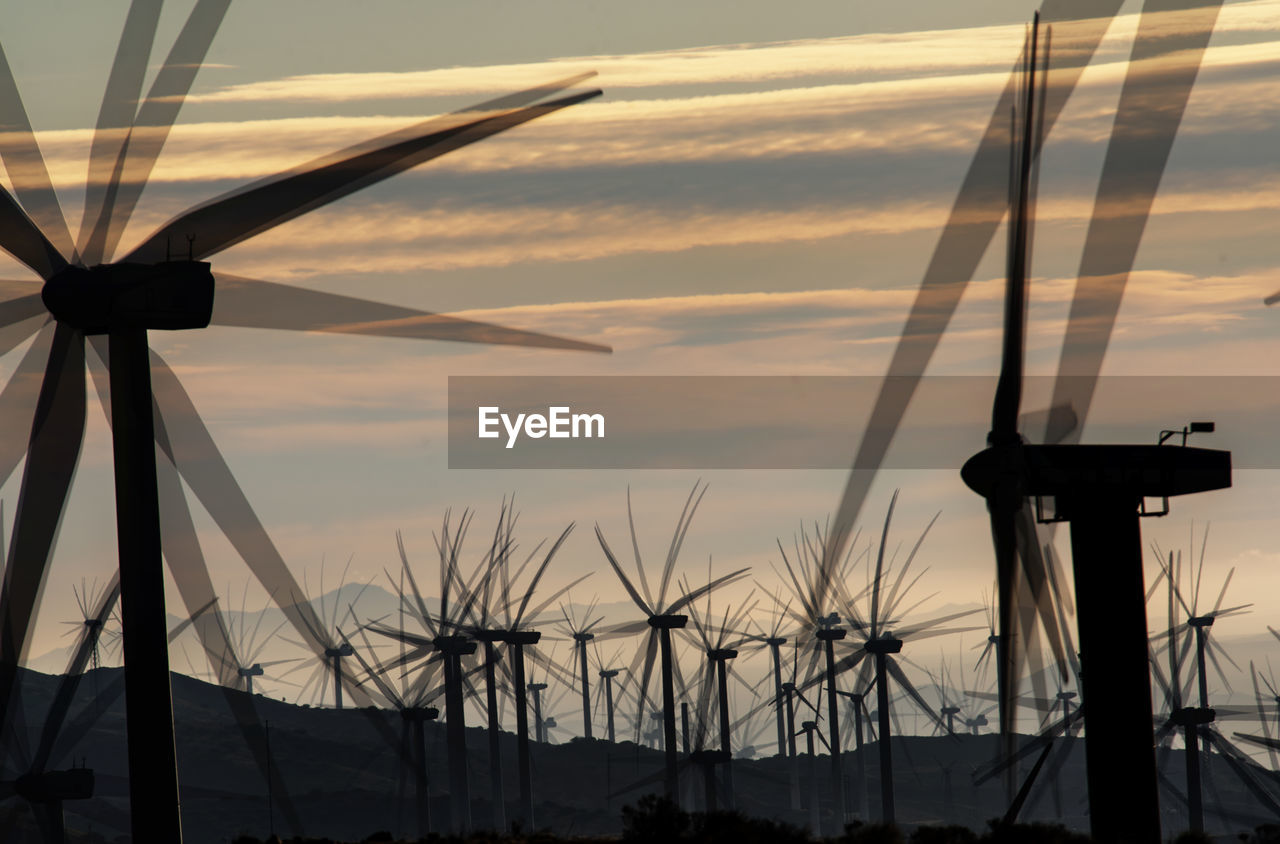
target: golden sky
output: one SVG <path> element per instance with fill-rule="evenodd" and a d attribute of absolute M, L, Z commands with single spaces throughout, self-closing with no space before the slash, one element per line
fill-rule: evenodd
<path fill-rule="evenodd" d="M 350 8 L 336 3 L 292 36 L 280 10 L 233 9 L 123 238 L 125 250 L 185 207 L 331 151 L 492 95 L 591 69 L 604 96 L 462 150 L 232 248 L 212 259 L 216 269 L 609 344 L 612 356 L 225 328 L 152 336 L 183 381 L 285 559 L 297 574 L 354 554 L 353 578 L 367 581 L 394 564 L 396 528 L 425 555 L 445 507 L 474 507 L 484 523 L 514 490 L 530 542 L 577 522 L 553 575 L 564 580 L 595 570 L 580 592 L 622 600 L 589 527 L 622 536 L 629 484 L 646 546 L 657 557 L 697 471 L 449 471 L 444 446 L 445 381 L 450 374 L 875 375 L 884 372 L 930 254 L 1018 51 L 1032 6 L 1011 1 L 972 25 L 843 20 L 829 4 L 799 2 L 794 26 L 773 3 L 745 4 L 755 18 L 722 27 L 702 18 L 685 29 L 671 8 L 666 27 L 604 33 L 598 20 L 518 33 L 524 19 L 445 22 L 389 2 L 377 45 Z M 1151 214 L 1103 370 L 1105 375 L 1280 375 L 1280 316 L 1261 305 L 1280 285 L 1280 181 L 1274 159 L 1280 116 L 1280 1 L 1255 0 L 1224 5 Z M 1043 156 L 1028 352 L 1030 371 L 1053 372 L 1139 9 L 1131 2 L 1115 20 L 1053 130 Z M 2 35 L 65 210 L 78 223 L 97 97 L 114 48 L 85 23 L 57 33 L 51 18 L 23 14 Z M 717 471 L 684 551 L 693 572 L 749 566 L 768 579 L 776 540 L 835 509 L 858 435 L 851 429 L 847 452 L 831 454 L 832 471 Z M 1238 471 L 1236 489 L 1177 504 L 1171 517 L 1143 525 L 1166 545 L 1184 544 L 1192 522 L 1214 521 L 1207 564 L 1258 605 L 1221 635 L 1256 635 L 1280 616 L 1272 508 L 1279 476 L 1273 471 Z M 876 481 L 865 515 L 875 522 L 898 486 L 905 535 L 943 513 L 922 553 L 936 605 L 977 603 L 992 573 L 984 506 L 952 472 L 894 471 Z M 92 405 L 78 483 L 64 518 L 34 654 L 59 645 L 60 622 L 75 618 L 69 583 L 107 577 L 115 555 L 108 440 L 101 413 Z M 930 374 L 990 374 L 996 370 L 1003 267 L 998 233 L 931 364 Z M 203 512 L 196 515 L 216 582 L 243 583 L 248 571 Z M 53 70 L 35 44 L 57 37 L 71 63 Z M 156 53 L 166 50 L 186 7 L 178 3 L 163 24 Z M 11 517 L 19 473 L 1 489 Z M 5 257 L 0 278 L 30 275 Z M 105 33 L 121 22 L 99 9 Z M 23 349 L 0 360 L 11 371 Z"/>

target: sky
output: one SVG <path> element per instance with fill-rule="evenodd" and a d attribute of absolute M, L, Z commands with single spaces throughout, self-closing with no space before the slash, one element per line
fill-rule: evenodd
<path fill-rule="evenodd" d="M 368 582 L 397 565 L 395 531 L 425 567 L 446 508 L 475 510 L 478 537 L 492 525 L 504 496 L 515 495 L 525 547 L 576 524 L 548 577 L 563 584 L 590 572 L 574 599 L 626 600 L 591 531 L 625 545 L 628 488 L 644 558 L 659 565 L 686 494 L 699 477 L 710 485 L 681 554 L 690 579 L 749 566 L 752 582 L 778 589 L 776 544 L 835 510 L 860 433 L 861 417 L 851 412 L 846 443 L 832 443 L 829 470 L 450 470 L 446 444 L 447 378 L 464 375 L 883 375 L 954 197 L 1017 55 L 1034 6 L 1025 2 L 862 4 L 835 2 L 502 2 L 447 4 L 265 0 L 232 4 L 121 245 L 127 249 L 183 208 L 331 151 L 483 99 L 594 68 L 603 96 L 451 154 L 215 255 L 214 269 L 611 345 L 610 355 L 230 328 L 152 334 L 152 342 L 178 374 L 294 575 L 311 583 L 351 561 L 350 579 Z M 1141 412 L 1156 431 L 1221 411 L 1196 388 L 1237 375 L 1251 430 L 1226 425 L 1199 444 L 1236 448 L 1236 466 L 1277 466 L 1264 424 L 1275 404 L 1280 316 L 1261 302 L 1280 287 L 1280 177 L 1273 163 L 1280 124 L 1280 1 L 1225 3 L 1160 186 L 1102 371 L 1105 376 L 1189 376 L 1175 396 L 1105 388 L 1082 439 L 1107 435 L 1106 420 Z M 1126 2 L 1059 118 L 1042 156 L 1027 354 L 1030 374 L 1054 373 L 1093 199 L 1140 8 Z M 0 35 L 67 215 L 78 224 L 92 129 L 127 4 L 51 2 L 4 10 Z M 1144 538 L 1185 550 L 1210 522 L 1205 581 L 1217 584 L 1234 568 L 1230 594 L 1255 606 L 1217 635 L 1256 638 L 1280 620 L 1279 551 L 1272 529 L 1280 477 L 1275 468 L 1237 469 L 1232 489 L 1178 501 L 1167 518 L 1144 521 Z M 874 533 L 896 488 L 895 536 L 908 543 L 940 512 L 920 555 L 922 610 L 980 603 L 994 576 L 984 504 L 950 468 L 882 471 L 860 520 Z M 72 585 L 105 581 L 116 562 L 109 437 L 95 403 L 43 602 L 33 655 L 61 645 L 65 622 L 78 620 Z M 1003 233 L 997 234 L 930 365 L 929 375 L 992 375 L 998 367 Z M 193 508 L 215 583 L 242 591 L 250 573 L 203 511 Z M 192 4 L 167 4 L 151 62 L 157 67 Z M 963 413 L 948 435 L 984 446 L 982 414 Z M 4 256 L 0 278 L 30 279 L 30 272 Z M 11 520 L 20 472 L 0 489 Z M 10 373 L 26 347 L 0 359 Z"/>

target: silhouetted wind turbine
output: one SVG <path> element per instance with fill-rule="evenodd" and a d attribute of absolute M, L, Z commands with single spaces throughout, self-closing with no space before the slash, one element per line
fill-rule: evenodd
<path fill-rule="evenodd" d="M 621 647 L 606 661 L 599 656 L 598 640 L 592 643 L 595 645 L 596 668 L 599 677 L 603 680 L 604 688 L 603 699 L 597 694 L 597 706 L 603 701 L 606 717 L 607 736 L 610 743 L 616 743 L 615 716 L 615 680 L 618 684 L 618 696 L 625 695 L 630 674 L 618 680 L 626 672 L 626 668 L 618 664 L 618 658 L 621 653 Z"/>
<path fill-rule="evenodd" d="M 512 538 L 515 518 L 509 504 L 505 523 L 499 526 L 504 537 L 500 544 L 495 538 L 495 547 L 503 550 L 494 556 L 494 576 L 500 586 L 500 603 L 491 615 L 500 626 L 487 635 L 500 635 L 511 657 L 508 668 L 516 704 L 517 726 L 517 751 L 521 797 L 522 823 L 532 828 L 534 824 L 532 786 L 532 766 L 528 730 L 528 705 L 526 693 L 526 656 L 549 671 L 554 669 L 552 661 L 542 656 L 536 647 L 542 634 L 533 628 L 534 621 L 563 595 L 589 575 L 579 577 L 547 596 L 539 596 L 535 604 L 533 597 L 551 562 L 576 525 L 570 522 L 531 571 L 530 566 L 536 561 L 546 541 L 538 542 L 519 566 L 512 570 L 515 544 Z M 527 580 L 520 579 L 529 571 Z"/>
<path fill-rule="evenodd" d="M 786 576 L 779 575 L 791 590 L 800 607 L 791 614 L 798 627 L 795 636 L 797 646 L 815 645 L 805 677 L 812 678 L 820 652 L 826 657 L 825 677 L 828 694 L 828 724 L 829 738 L 823 742 L 831 749 L 831 800 L 833 808 L 833 834 L 843 827 L 846 811 L 840 750 L 838 690 L 834 643 L 845 638 L 848 632 L 840 626 L 839 607 L 841 585 L 857 561 L 852 554 L 856 541 L 852 542 L 837 566 L 828 564 L 827 544 L 831 534 L 815 524 L 813 538 L 803 528 L 793 541 L 794 557 L 789 557 L 781 542 L 777 542 Z"/>
<path fill-rule="evenodd" d="M 895 656 L 901 652 L 905 640 L 915 640 L 980 628 L 939 628 L 938 625 L 974 614 L 981 610 L 960 611 L 914 623 L 905 622 L 901 619 L 933 596 L 928 596 L 903 610 L 907 595 L 927 569 L 907 580 L 911 567 L 939 514 L 930 520 L 895 573 L 893 567 L 895 554 L 886 561 L 890 529 L 898 494 L 896 490 L 888 507 L 877 550 L 874 571 L 869 588 L 854 596 L 843 590 L 841 596 L 842 609 L 859 649 L 839 662 L 838 669 L 846 672 L 863 664 L 855 688 L 866 688 L 873 672 L 876 691 L 879 726 L 877 733 L 881 773 L 882 822 L 894 823 L 896 819 L 891 737 L 890 679 L 896 682 L 936 724 L 946 726 L 905 675 Z M 870 603 L 865 613 L 858 605 L 858 597 L 865 597 Z"/>
<path fill-rule="evenodd" d="M 230 646 L 223 658 L 234 671 L 237 679 L 243 683 L 244 689 L 250 695 L 254 694 L 254 678 L 265 676 L 265 669 L 298 661 L 295 657 L 263 661 L 259 660 L 265 650 L 288 623 L 287 618 L 269 630 L 263 627 L 270 602 L 258 610 L 256 621 L 250 626 L 247 621 L 249 614 L 247 607 L 248 587 L 246 583 L 236 618 L 232 622 L 228 622 L 224 613 L 216 613 L 216 620 L 225 626 L 224 638 Z M 278 677 L 277 682 L 289 682 Z M 220 670 L 218 676 L 223 676 Z"/>
<path fill-rule="evenodd" d="M 99 618 L 97 610 L 103 604 L 103 600 L 111 590 L 116 591 L 118 598 L 119 582 L 118 576 L 113 578 L 99 590 L 95 582 L 89 586 L 82 580 L 80 586 L 74 589 L 75 600 L 83 620 L 76 622 L 63 622 L 72 627 L 63 636 L 78 636 L 88 627 L 92 643 L 89 668 L 96 669 L 101 665 L 100 653 L 105 639 L 105 645 L 110 651 L 120 638 L 120 631 L 108 626 L 114 618 L 118 625 L 118 616 L 113 609 L 105 618 Z M 3 534 L 0 530 L 0 548 L 3 542 Z M 3 511 L 0 507 L 0 519 L 3 519 Z"/>
<path fill-rule="evenodd" d="M 1202 544 L 1199 563 L 1191 574 L 1192 597 L 1189 606 L 1181 591 L 1182 576 L 1181 555 L 1170 552 L 1167 565 L 1158 546 L 1154 549 L 1163 567 L 1168 587 L 1168 628 L 1166 633 L 1153 637 L 1153 643 L 1163 640 L 1168 653 L 1169 671 L 1168 684 L 1164 683 L 1157 668 L 1157 677 L 1165 691 L 1170 709 L 1166 724 L 1156 732 L 1157 740 L 1172 727 L 1182 727 L 1184 735 L 1190 831 L 1200 833 L 1204 832 L 1204 820 L 1202 786 L 1201 742 L 1210 743 L 1211 725 L 1218 720 L 1219 711 L 1209 706 L 1206 655 L 1210 658 L 1228 690 L 1230 686 L 1216 655 L 1221 652 L 1230 662 L 1230 658 L 1209 640 L 1209 630 L 1217 618 L 1230 617 L 1246 610 L 1252 603 L 1225 609 L 1221 606 L 1235 569 L 1228 573 L 1213 609 L 1207 613 L 1199 613 L 1199 596 L 1203 573 L 1204 549 Z M 1182 670 L 1193 640 L 1196 648 L 1196 678 L 1198 682 L 1199 706 L 1186 706 Z M 1252 710 L 1240 711 L 1223 709 L 1222 716 L 1252 716 Z M 1207 528 L 1203 540 L 1207 545 Z"/>
<path fill-rule="evenodd" d="M 355 621 L 354 605 L 359 601 L 370 584 L 363 584 L 352 599 L 343 595 L 349 584 L 347 579 L 354 557 L 350 557 L 343 569 L 337 588 L 330 597 L 325 591 L 325 562 L 321 561 L 318 589 L 318 594 L 311 597 L 304 574 L 303 599 L 313 610 L 310 616 L 316 620 L 309 632 L 308 640 L 326 643 L 314 669 L 299 691 L 299 700 L 313 692 L 322 700 L 327 679 L 332 677 L 333 706 L 340 711 L 344 707 L 343 693 L 345 688 L 354 685 L 342 666 L 342 659 L 353 656 L 353 648 L 350 642 L 338 632 L 339 625 L 347 619 Z M 306 643 L 286 640 L 299 647 L 306 648 Z M 347 612 L 343 612 L 344 601 Z"/>
<path fill-rule="evenodd" d="M 360 649 L 354 649 L 353 653 L 368 679 L 374 684 L 385 700 L 397 710 L 401 717 L 399 760 L 400 780 L 403 784 L 403 771 L 411 771 L 414 783 L 414 805 L 418 836 L 424 838 L 431 833 L 430 804 L 425 735 L 425 724 L 438 718 L 439 710 L 429 704 L 435 701 L 444 690 L 435 681 L 441 662 L 427 662 L 410 682 L 407 672 L 401 672 L 401 683 L 394 684 L 386 678 L 393 666 L 378 659 L 364 629 L 360 629 L 360 635 L 369 656 L 367 660 Z M 400 623 L 403 630 L 403 604 L 400 611 Z M 401 655 L 403 658 L 405 641 L 401 638 Z"/>
<path fill-rule="evenodd" d="M 1092 831 L 1099 840 L 1157 841 L 1160 837 L 1151 719 L 1139 510 L 1144 498 L 1157 499 L 1230 486 L 1230 454 L 1180 446 L 1133 446 L 1029 445 L 1017 431 L 1025 347 L 1026 300 L 1035 187 L 1035 162 L 1044 134 L 1048 69 L 1038 19 L 1029 36 L 1019 100 L 1015 100 L 1014 161 L 1010 183 L 1010 243 L 1006 289 L 1003 354 L 987 449 L 969 460 L 961 473 L 967 485 L 987 499 L 996 553 L 1002 631 L 1013 631 L 1015 589 L 1024 577 L 1035 589 L 1044 569 L 1027 564 L 1040 551 L 1029 497 L 1052 500 L 1053 511 L 1046 518 L 1070 522 L 1082 660 L 1087 667 L 1086 686 L 1107 691 L 1107 705 L 1087 706 L 1086 749 Z M 1123 177 L 1129 206 L 1137 209 L 1136 243 L 1168 149 L 1162 150 L 1154 167 L 1147 163 L 1130 172 L 1129 156 L 1145 156 L 1166 140 L 1171 143 L 1189 88 L 1163 92 L 1177 103 L 1171 110 L 1143 87 L 1163 83 L 1146 67 L 1138 71 L 1139 46 L 1135 45 L 1135 61 L 1124 89 L 1102 182 Z M 1199 27 L 1193 12 L 1182 44 L 1184 65 L 1196 66 L 1216 14 L 1215 5 L 1205 27 Z M 1131 115 L 1158 105 L 1166 110 L 1142 128 L 1142 142 L 1126 136 Z M 1056 624 L 1044 589 L 1040 617 L 1053 643 Z M 1085 378 L 1086 392 L 1070 403 L 1082 414 L 1092 396 L 1092 378 Z M 1139 25 L 1138 44 L 1152 37 L 1148 6 Z M 1110 249 L 1125 231 L 1108 219 Z M 1000 695 L 1011 701 L 1011 674 L 1006 670 Z M 1090 325 L 1091 340 L 1097 340 L 1098 325 Z M 1055 398 L 1069 393 L 1060 382 Z M 1091 244 L 1087 238 L 1085 263 L 1090 260 Z M 1073 324 L 1068 329 L 1068 347 L 1073 343 Z M 1127 276 L 1128 266 L 1120 266 L 1120 279 Z M 1196 425 L 1189 430 L 1210 430 L 1212 426 Z M 1144 193 L 1147 205 L 1133 203 Z M 1113 321 L 1101 324 L 1108 334 Z M 1073 322 L 1081 307 L 1073 306 Z"/>
<path fill-rule="evenodd" d="M 1263 745 L 1268 750 L 1272 771 L 1280 767 L 1280 745 L 1274 744 L 1271 723 L 1275 719 L 1276 734 L 1280 736 L 1280 685 L 1277 681 L 1268 658 L 1267 671 L 1265 675 L 1250 662 L 1250 675 L 1253 686 L 1259 721 L 1263 734 Z M 1268 694 L 1263 696 L 1258 684 L 1260 679 Z M 1275 630 L 1268 628 L 1275 636 Z"/>
<path fill-rule="evenodd" d="M 133 834 L 140 840 L 181 841 L 164 616 L 161 520 L 164 508 L 158 488 L 168 470 L 155 462 L 156 444 L 183 475 L 248 561 L 247 546 L 269 545 L 238 491 L 228 498 L 226 463 L 206 446 L 207 433 L 189 408 L 172 372 L 148 347 L 147 331 L 192 329 L 221 324 L 586 349 L 599 347 L 376 303 L 219 274 L 218 305 L 214 304 L 215 275 L 204 259 L 291 219 L 440 155 L 596 95 L 595 91 L 531 105 L 573 83 L 557 83 L 488 102 L 479 109 L 436 119 L 349 149 L 205 203 L 176 217 L 118 260 L 110 261 L 230 0 L 198 0 L 147 96 L 141 92 L 161 5 L 157 0 L 135 0 L 126 20 L 91 146 L 86 209 L 78 239 L 73 241 L 8 64 L 0 58 L 0 122 L 11 128 L 0 150 L 16 196 L 0 192 L 0 245 L 41 278 L 44 285 L 5 283 L 8 300 L 0 304 L 5 352 L 35 333 L 36 339 L 1 398 L 6 414 L 32 415 L 31 438 L 24 444 L 11 435 L 0 461 L 0 475 L 9 476 L 25 451 L 27 458 L 0 604 L 0 730 L 9 722 L 17 666 L 26 654 L 35 610 L 80 451 L 85 427 L 85 337 L 108 366 L 121 575 L 125 669 L 128 680 Z M 269 591 L 289 577 L 277 555 L 249 560 Z M 37 397 L 29 386 L 43 359 L 45 375 Z M 186 259 L 173 260 L 173 244 L 186 245 Z M 201 453 L 173 449 L 194 440 Z M 304 611 L 290 618 L 298 626 Z"/>
<path fill-rule="evenodd" d="M 1151 0 L 1142 11 L 1086 238 L 1052 403 L 1055 408 L 1072 408 L 1079 422 L 1068 430 L 1051 415 L 1045 442 L 1075 442 L 1087 415 L 1139 242 L 1220 5 L 1214 0 L 1191 7 L 1166 0 Z M 840 560 L 878 470 L 967 286 L 1018 192 L 1012 189 L 1018 170 L 1009 168 L 1010 119 L 1031 86 L 1021 85 L 1025 61 L 1020 61 L 997 103 L 929 263 L 859 443 L 833 524 L 825 565 L 833 568 Z M 1040 19 L 1054 27 L 1055 55 L 1036 125 L 1038 137 L 1047 137 L 1120 6 L 1119 0 L 1044 0 Z M 1130 836 L 1138 840 L 1158 840 L 1156 815 L 1152 764 L 1142 774 L 1123 764 L 1090 779 L 1099 799 L 1091 814 L 1096 835 L 1125 836 L 1138 825 L 1145 829 Z M 1031 606 L 1050 636 L 1054 621 L 1034 567 L 1034 555 L 1020 556 Z M 1001 602 L 1002 634 L 1012 637 L 1017 613 L 1009 602 Z M 1112 537 L 1110 554 L 1132 556 L 1139 543 Z M 1009 640 L 1005 648 L 1005 664 L 1018 664 L 1018 641 Z M 1077 451 L 1064 462 L 1083 473 L 1090 466 Z M 1124 638 L 1145 640 L 1145 631 L 1130 619 Z M 1136 665 L 1145 658 L 1145 642 L 1140 653 L 1129 657 L 1130 675 L 1144 674 Z M 1135 783 L 1143 783 L 1140 808 L 1129 802 Z M 1002 560 L 1011 560 L 1008 539 L 999 539 Z M 1133 701 L 1150 701 L 1149 692 L 1124 694 Z M 1023 477 L 1015 458 L 1009 463 L 1013 480 Z M 1115 565 L 1098 565 L 1098 576 L 1119 570 Z M 1004 579 L 1000 595 L 1019 595 Z M 1088 593 L 1116 592 L 1100 583 Z M 1000 513 L 1018 512 L 1017 507 L 1001 505 Z M 1074 560 L 1100 558 L 1091 553 Z M 1011 700 L 1008 687 L 1000 693 Z"/>
<path fill-rule="evenodd" d="M 603 621 L 603 616 L 593 616 L 598 600 L 594 598 L 580 615 L 574 611 L 571 600 L 568 606 L 561 604 L 561 613 L 564 620 L 565 630 L 573 640 L 575 653 L 577 657 L 579 673 L 579 688 L 581 696 L 584 738 L 592 739 L 592 732 L 588 653 L 587 646 L 595 637 L 594 629 Z M 612 742 L 612 728 L 610 732 Z"/>
<path fill-rule="evenodd" d="M 727 605 L 719 620 L 713 614 L 710 594 L 708 590 L 705 610 L 700 616 L 696 602 L 689 603 L 689 612 L 697 637 L 690 637 L 705 653 L 707 662 L 704 668 L 704 679 L 697 708 L 700 714 L 708 710 L 711 682 L 715 681 L 718 707 L 720 752 L 724 769 L 725 790 L 724 807 L 733 811 L 735 796 L 732 763 L 731 728 L 727 676 L 732 670 L 727 663 L 738 656 L 738 649 L 751 638 L 740 632 L 759 601 L 753 601 L 754 593 L 750 594 L 735 607 Z M 686 594 L 693 590 L 686 579 L 681 585 Z M 716 805 L 709 801 L 707 811 L 715 811 Z"/>
<path fill-rule="evenodd" d="M 777 755 L 788 755 L 788 747 L 794 745 L 794 737 L 789 737 L 789 732 L 784 719 L 781 660 L 780 648 L 789 641 L 782 635 L 784 626 L 790 615 L 790 601 L 783 603 L 776 593 L 765 589 L 757 581 L 757 586 L 767 593 L 773 601 L 770 626 L 768 630 L 763 629 L 753 618 L 759 632 L 755 640 L 769 649 L 772 660 L 774 683 L 774 695 L 773 704 L 777 735 Z"/>
<path fill-rule="evenodd" d="M 674 673 L 676 669 L 671 649 L 671 630 L 684 627 L 688 617 L 677 612 L 715 589 L 742 577 L 749 570 L 744 568 L 719 577 L 696 589 L 683 593 L 667 604 L 667 594 L 678 555 L 693 516 L 706 488 L 695 483 L 678 520 L 667 554 L 655 600 L 646 579 L 636 536 L 629 492 L 627 496 L 628 518 L 637 575 L 643 597 L 623 571 L 598 524 L 595 528 L 597 538 L 605 556 L 632 600 L 647 617 L 644 622 L 621 625 L 612 629 L 612 633 L 641 633 L 648 627 L 647 644 L 638 654 L 631 670 L 643 663 L 637 690 L 640 713 L 644 711 L 654 663 L 660 649 L 663 704 L 663 742 L 665 757 L 664 791 L 667 798 L 678 803 L 679 798 L 675 717 Z"/>

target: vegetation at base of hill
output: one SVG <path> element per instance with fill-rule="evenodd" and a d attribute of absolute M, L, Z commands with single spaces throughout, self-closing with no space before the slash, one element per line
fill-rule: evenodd
<path fill-rule="evenodd" d="M 842 835 L 832 838 L 816 838 L 801 828 L 778 821 L 747 817 L 736 812 L 688 812 L 657 796 L 645 796 L 635 805 L 622 808 L 623 832 L 620 840 L 626 844 L 666 844 L 670 842 L 699 842 L 703 844 L 921 844 L 1088 844 L 1092 838 L 1061 826 L 1041 823 L 1005 825 L 993 820 L 988 829 L 980 833 L 962 826 L 921 826 L 908 833 L 891 824 L 849 824 Z M 561 836 L 548 832 L 523 832 L 516 828 L 510 833 L 476 832 L 467 836 L 433 835 L 419 839 L 397 839 L 387 832 L 376 833 L 359 842 L 340 842 L 327 838 L 257 838 L 245 835 L 234 840 L 232 844 L 537 844 L 617 842 L 617 837 L 583 837 Z M 1265 825 L 1238 837 L 1245 844 L 1280 844 L 1280 825 Z M 1199 844 L 1211 840 L 1200 834 L 1185 832 L 1172 839 L 1173 844 Z"/>

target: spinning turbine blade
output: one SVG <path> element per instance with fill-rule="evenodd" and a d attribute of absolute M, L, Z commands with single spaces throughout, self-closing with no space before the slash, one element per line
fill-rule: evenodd
<path fill-rule="evenodd" d="M 0 425 L 4 431 L 20 430 L 33 418 L 40 395 L 56 329 L 54 325 L 48 323 L 38 334 L 13 374 L 0 392 Z M 28 443 L 17 437 L 0 437 L 0 485 L 6 481 L 27 452 Z"/>
<path fill-rule="evenodd" d="M 31 430 L 28 452 L 0 596 L 0 734 L 5 734 L 13 714 L 11 705 L 18 667 L 26 653 L 41 592 L 81 449 L 85 425 L 84 336 L 64 325 L 56 326 L 44 379 Z"/>
<path fill-rule="evenodd" d="M 102 224 L 109 183 L 119 177 L 119 165 L 128 131 L 137 112 L 144 77 L 151 52 L 163 0 L 132 0 L 103 97 L 91 146 L 86 192 L 85 209 L 77 242 L 79 252 L 88 266 L 102 261 L 102 249 L 92 250 L 89 245 L 90 226 L 96 221 Z"/>
<path fill-rule="evenodd" d="M 179 380 L 159 355 L 152 352 L 153 389 L 157 408 L 157 439 L 170 449 L 166 454 L 222 531 L 313 652 L 319 657 L 330 644 L 323 636 L 324 626 L 255 514 Z"/>
<path fill-rule="evenodd" d="M 112 255 L 139 199 L 157 159 L 230 4 L 230 0 L 198 0 L 153 84 L 135 119 L 131 112 L 128 120 L 132 125 L 121 143 L 96 222 L 88 237 L 86 263 L 95 263 Z"/>
<path fill-rule="evenodd" d="M 194 626 L 219 685 L 234 686 L 238 680 L 236 655 L 221 620 L 219 610 L 205 611 L 216 604 L 217 596 L 208 572 L 177 472 L 169 459 L 157 459 L 157 482 L 160 506 L 162 550 L 169 569 Z M 96 356 L 90 358 L 93 379 L 102 407 L 111 425 L 111 414 L 106 337 L 99 335 L 89 340 Z M 164 438 L 163 424 L 156 424 L 157 440 Z M 162 441 L 162 451 L 171 455 L 172 448 L 167 441 Z"/>
<path fill-rule="evenodd" d="M 217 287 L 212 322 L 217 325 L 407 338 L 604 352 L 612 351 L 606 346 L 413 309 L 217 272 Z"/>
<path fill-rule="evenodd" d="M 0 47 L 0 153 L 17 197 L 64 265 L 66 257 L 72 255 L 74 250 L 69 231 L 15 80 L 2 47 Z M 54 259 L 55 270 L 58 262 Z"/>
<path fill-rule="evenodd" d="M 67 262 L 26 214 L 7 190 L 0 186 L 0 247 L 46 280 L 59 270 L 67 266 Z"/>
<path fill-rule="evenodd" d="M 375 149 L 366 144 L 344 151 L 347 156 L 333 161 L 326 158 L 262 181 L 192 209 L 169 222 L 122 260 L 149 263 L 165 260 L 171 243 L 184 244 L 192 237 L 191 255 L 200 260 L 306 213 L 419 164 L 521 124 L 601 94 L 597 89 L 526 107 L 477 117 L 467 112 L 429 120 L 410 129 L 380 138 Z"/>
<path fill-rule="evenodd" d="M 92 617 L 98 624 L 85 627 L 79 644 L 66 670 L 60 680 L 41 732 L 40 741 L 30 768 L 32 772 L 44 772 L 48 766 L 55 741 L 63 726 L 85 668 L 95 648 L 103 626 L 114 609 L 120 595 L 119 573 L 116 571 Z"/>
<path fill-rule="evenodd" d="M 931 259 L 857 451 L 833 525 L 826 566 L 841 556 L 872 482 L 915 391 L 971 277 L 996 232 L 1009 204 L 1008 121 L 1016 94 L 1016 71 L 1001 95 Z M 1121 3 L 1117 0 L 1091 0 L 1076 2 L 1046 0 L 1040 21 L 1053 25 L 1060 63 L 1051 68 L 1052 80 L 1044 106 L 1044 135 L 1048 134 Z"/>
<path fill-rule="evenodd" d="M 1142 14 L 1103 167 L 1066 330 L 1052 404 L 1071 404 L 1082 420 L 1087 417 L 1099 373 L 1147 219 L 1221 5 L 1221 0 L 1146 0 Z M 1077 427 L 1066 440 L 1078 443 L 1081 429 Z"/>

